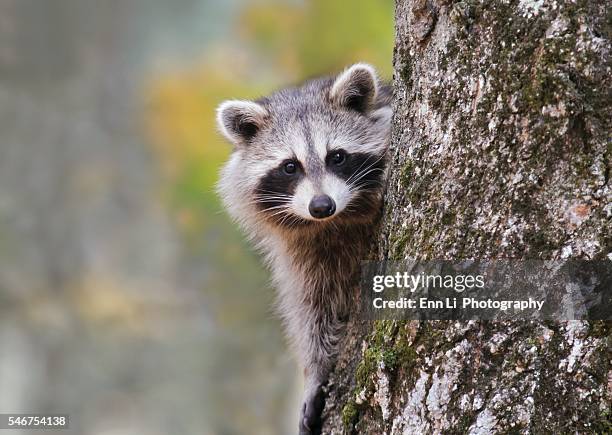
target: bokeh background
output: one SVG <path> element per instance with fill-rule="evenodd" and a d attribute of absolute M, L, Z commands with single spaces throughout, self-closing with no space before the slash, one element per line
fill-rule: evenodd
<path fill-rule="evenodd" d="M 77 435 L 293 434 L 299 405 L 301 376 L 285 345 L 280 327 L 269 306 L 273 295 L 261 263 L 222 209 L 213 189 L 218 169 L 231 150 L 214 129 L 214 108 L 225 98 L 253 98 L 310 76 L 338 71 L 355 60 L 373 62 L 384 77 L 390 78 L 393 37 L 393 0 L 311 1 L 197 0 L 0 0 L 0 413 L 70 413 L 72 433 Z"/>

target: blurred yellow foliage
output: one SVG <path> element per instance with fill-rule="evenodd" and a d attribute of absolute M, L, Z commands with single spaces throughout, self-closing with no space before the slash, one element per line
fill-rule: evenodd
<path fill-rule="evenodd" d="M 382 75 L 388 77 L 392 70 L 391 60 L 393 43 L 393 0 L 353 0 L 349 2 L 334 0 L 312 0 L 305 2 L 296 3 L 274 2 L 254 3 L 245 9 L 240 21 L 241 36 L 265 56 L 265 61 L 284 71 L 291 80 L 300 80 L 326 73 L 337 72 L 349 64 L 359 61 L 366 61 L 374 64 Z"/>
<path fill-rule="evenodd" d="M 216 133 L 214 111 L 215 105 L 223 99 L 223 94 L 236 86 L 233 82 L 207 71 L 197 70 L 198 71 L 167 75 L 157 78 L 150 90 L 148 120 L 147 124 L 162 168 L 165 174 L 176 182 L 187 175 L 191 183 L 205 194 L 212 188 L 217 174 L 217 165 L 228 155 L 229 147 L 224 145 Z"/>

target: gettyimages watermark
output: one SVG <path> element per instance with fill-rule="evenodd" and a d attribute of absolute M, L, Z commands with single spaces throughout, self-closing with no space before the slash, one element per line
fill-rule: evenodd
<path fill-rule="evenodd" d="M 368 319 L 423 320 L 508 320 L 514 319 L 543 320 L 612 320 L 612 260 L 574 260 L 566 261 L 518 260 L 420 261 L 406 260 L 402 262 L 366 262 L 362 264 L 361 289 L 362 313 Z"/>

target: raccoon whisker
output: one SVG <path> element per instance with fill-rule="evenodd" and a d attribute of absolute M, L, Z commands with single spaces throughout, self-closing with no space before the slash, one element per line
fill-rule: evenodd
<path fill-rule="evenodd" d="M 360 192 L 377 192 L 380 190 L 377 188 L 366 188 L 364 189 L 365 186 L 371 186 L 369 185 L 375 186 L 384 187 L 384 184 L 382 182 L 374 181 L 369 181 L 365 182 L 362 182 L 364 183 L 354 185 L 349 188 L 351 193 Z"/>
<path fill-rule="evenodd" d="M 292 213 L 288 213 L 287 215 L 287 219 L 283 221 L 286 222 L 288 230 L 289 229 L 293 229 L 297 227 L 299 225 L 307 222 L 305 219 L 299 216 Z"/>
<path fill-rule="evenodd" d="M 280 205 L 282 206 L 277 206 L 263 211 L 266 211 L 276 209 L 278 210 L 269 216 L 272 216 L 283 215 L 283 214 L 287 215 L 291 215 L 291 210 L 289 206 L 285 205 Z"/>
<path fill-rule="evenodd" d="M 279 214 L 290 211 L 290 208 L 287 206 L 282 205 L 284 206 L 278 206 L 269 208 L 268 210 L 278 209 L 279 210 L 275 212 L 274 215 Z"/>
<path fill-rule="evenodd" d="M 275 198 L 271 197 L 269 198 L 257 198 L 249 203 L 252 204 L 263 204 L 273 202 L 279 202 L 282 204 L 287 204 L 291 202 L 291 198 Z"/>
<path fill-rule="evenodd" d="M 360 183 L 349 187 L 351 193 L 357 192 L 359 191 L 364 192 L 362 191 L 375 190 L 385 186 L 384 185 L 384 184 L 380 182 L 372 181 L 365 181 Z"/>
<path fill-rule="evenodd" d="M 369 164 L 368 168 L 373 166 L 378 163 L 385 158 L 385 156 L 384 154 L 379 156 L 372 161 L 371 158 L 366 159 L 364 162 L 365 163 L 369 163 Z M 361 165 L 360 168 L 359 167 L 358 172 L 361 168 Z"/>
<path fill-rule="evenodd" d="M 267 196 L 257 195 L 254 200 L 250 201 L 251 204 L 257 204 L 275 202 L 283 203 L 287 203 L 291 202 L 292 198 L 293 197 L 287 196 Z"/>
<path fill-rule="evenodd" d="M 276 191 L 265 189 L 258 188 L 256 191 L 259 192 L 269 193 L 280 194 L 285 194 L 279 191 Z"/>
<path fill-rule="evenodd" d="M 292 197 L 289 195 L 279 195 L 263 194 L 259 194 L 254 198 L 259 199 L 266 199 L 270 198 L 279 199 L 289 199 Z"/>
<path fill-rule="evenodd" d="M 282 225 L 284 225 L 286 229 L 290 230 L 294 229 L 297 225 L 294 219 L 290 218 L 288 218 L 283 221 Z"/>
<path fill-rule="evenodd" d="M 382 169 L 380 168 L 376 168 L 372 169 L 374 166 L 384 158 L 384 156 L 381 156 L 364 169 L 360 171 L 359 170 L 354 173 L 347 181 L 347 184 L 354 183 L 365 176 L 367 174 L 371 172 L 367 172 L 371 169 L 374 170 L 374 169 L 382 171 Z"/>
<path fill-rule="evenodd" d="M 274 213 L 270 214 L 270 218 L 280 214 L 285 213 L 291 209 L 286 205 L 281 204 L 276 206 L 266 208 L 255 212 L 255 216 L 259 216 L 263 215 L 268 214 L 272 211 L 274 211 Z"/>
<path fill-rule="evenodd" d="M 358 178 L 352 182 L 350 187 L 357 184 L 359 182 L 368 175 L 370 174 L 378 171 L 383 172 L 383 170 L 379 168 L 373 168 L 362 174 L 360 174 L 359 178 Z"/>
<path fill-rule="evenodd" d="M 279 224 L 279 225 L 283 225 L 286 223 L 290 224 L 289 225 L 289 228 L 292 228 L 292 225 L 291 225 L 295 218 L 295 216 L 290 213 L 287 213 L 285 212 L 283 217 L 280 219 Z"/>
<path fill-rule="evenodd" d="M 367 159 L 363 161 L 359 168 L 347 179 L 346 183 L 349 184 L 350 184 L 351 180 L 357 175 L 363 166 L 367 163 L 369 159 Z M 379 157 L 379 159 L 377 161 L 381 159 Z M 375 161 L 374 163 L 376 163 Z"/>
<path fill-rule="evenodd" d="M 270 207 L 263 210 L 259 210 L 256 214 L 261 214 L 269 212 L 275 210 L 280 210 L 280 212 L 279 211 L 275 212 L 272 216 L 277 214 L 278 213 L 288 211 L 289 207 L 285 205 L 280 205 L 278 206 Z"/>
<path fill-rule="evenodd" d="M 291 201 L 287 199 L 281 198 L 268 198 L 270 199 L 265 199 L 257 200 L 250 202 L 253 204 L 267 204 L 272 203 L 289 204 L 292 202 Z"/>
<path fill-rule="evenodd" d="M 290 208 L 286 205 L 276 205 L 278 206 L 267 207 L 256 211 L 255 214 L 257 216 L 263 214 L 269 213 L 273 211 L 278 210 L 285 211 L 289 209 Z"/>
<path fill-rule="evenodd" d="M 367 163 L 365 161 L 350 177 L 346 180 L 346 183 L 350 185 L 353 182 L 359 177 L 361 176 L 362 172 L 362 171 L 366 170 L 371 166 L 369 166 L 362 170 L 363 164 Z"/>
<path fill-rule="evenodd" d="M 290 229 L 291 229 L 298 225 L 295 221 L 295 217 L 293 214 L 286 211 L 283 211 L 283 213 L 279 213 L 276 221 L 276 225 Z"/>
<path fill-rule="evenodd" d="M 358 173 L 357 172 L 357 176 L 354 177 L 352 181 L 353 183 L 368 174 L 372 172 L 374 172 L 378 171 L 383 172 L 383 168 L 376 168 L 372 166 L 374 165 L 371 165 L 366 168 Z"/>
<path fill-rule="evenodd" d="M 259 196 L 255 198 L 255 200 L 259 200 L 278 199 L 289 200 L 292 198 L 288 196 L 287 197 L 279 196 Z"/>
<path fill-rule="evenodd" d="M 282 196 L 289 197 L 290 195 L 281 192 L 275 191 L 265 190 L 259 189 L 255 192 L 256 197 L 257 196 L 262 196 L 269 195 Z"/>
<path fill-rule="evenodd" d="M 283 207 L 279 207 L 279 209 L 275 212 L 271 214 L 270 213 L 270 217 L 280 216 L 285 215 L 289 215 L 290 210 L 288 207 L 284 206 Z M 269 210 L 263 210 L 260 212 L 265 212 L 272 209 L 267 209 Z"/>
<path fill-rule="evenodd" d="M 288 214 L 283 214 L 276 220 L 277 225 L 281 226 L 285 226 L 285 225 L 288 221 L 291 222 L 290 215 Z"/>
<path fill-rule="evenodd" d="M 255 192 L 256 197 L 257 196 L 264 196 L 268 195 L 281 196 L 290 196 L 289 194 L 281 192 L 275 191 L 269 191 L 259 190 Z"/>

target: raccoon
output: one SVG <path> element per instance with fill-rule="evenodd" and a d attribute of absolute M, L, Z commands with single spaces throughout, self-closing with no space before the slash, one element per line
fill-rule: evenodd
<path fill-rule="evenodd" d="M 218 191 L 229 213 L 243 228 L 250 239 L 263 254 L 278 293 L 278 309 L 291 343 L 303 367 L 305 379 L 304 399 L 299 424 L 299 434 L 319 434 L 322 426 L 321 416 L 324 405 L 324 386 L 334 362 L 338 343 L 342 336 L 353 293 L 358 286 L 360 262 L 367 254 L 373 230 L 381 211 L 391 116 L 391 88 L 381 84 L 373 67 L 359 62 L 336 76 L 315 79 L 293 88 L 284 89 L 255 101 L 234 100 L 223 102 L 216 111 L 219 130 L 234 146 L 231 156 L 221 171 Z"/>

